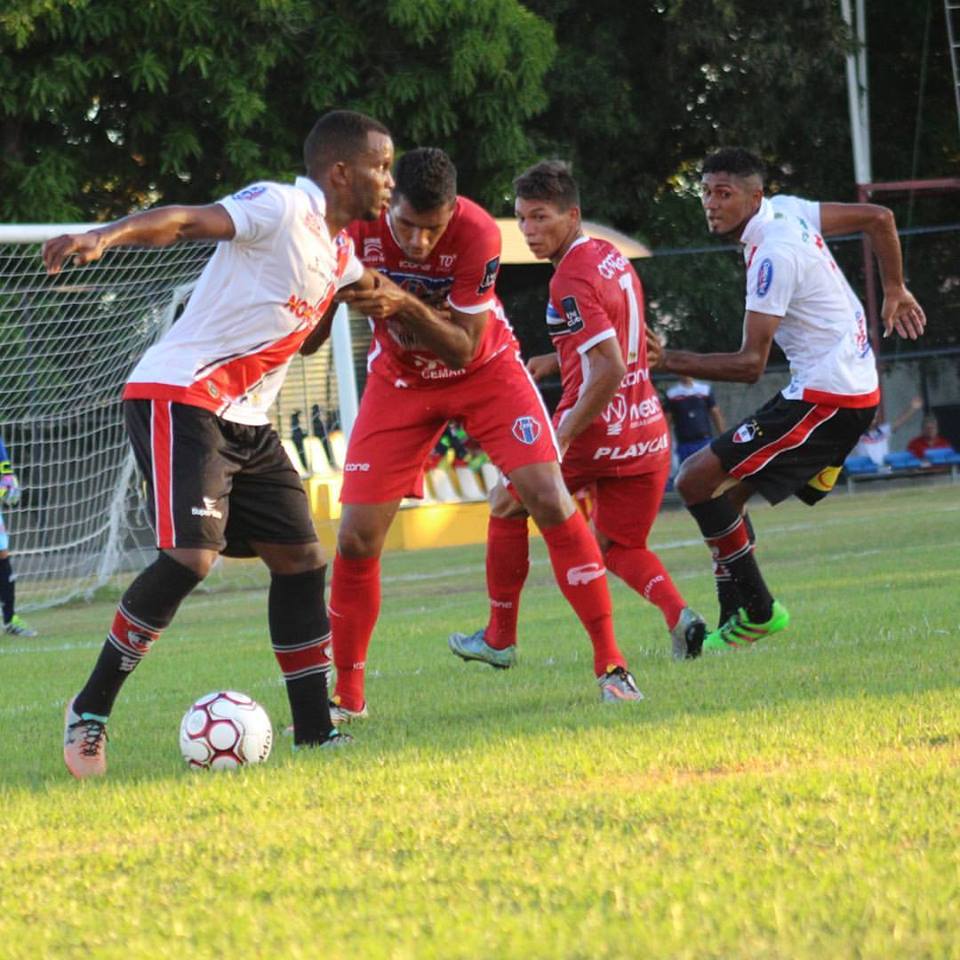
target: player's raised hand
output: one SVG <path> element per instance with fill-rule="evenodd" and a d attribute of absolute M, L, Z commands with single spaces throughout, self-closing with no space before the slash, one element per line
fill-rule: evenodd
<path fill-rule="evenodd" d="M 538 382 L 544 378 L 559 373 L 559 356 L 554 352 L 548 354 L 532 356 L 528 360 L 526 364 L 527 369 L 534 381 Z"/>
<path fill-rule="evenodd" d="M 42 248 L 42 256 L 48 275 L 57 275 L 72 256 L 75 265 L 83 265 L 100 258 L 106 248 L 104 236 L 96 229 L 85 233 L 60 235 L 45 242 Z"/>
<path fill-rule="evenodd" d="M 885 338 L 891 336 L 894 331 L 902 338 L 915 340 L 922 335 L 926 325 L 926 318 L 923 310 L 913 296 L 906 288 L 901 286 L 893 291 L 885 293 L 881 314 Z"/>

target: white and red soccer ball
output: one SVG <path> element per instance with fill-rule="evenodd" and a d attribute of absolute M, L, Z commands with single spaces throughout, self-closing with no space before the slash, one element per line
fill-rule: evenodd
<path fill-rule="evenodd" d="M 183 757 L 192 769 L 222 770 L 265 761 L 270 754 L 273 737 L 272 725 L 266 711 L 250 697 L 234 691 L 212 692 L 196 701 L 186 712 L 180 726 L 180 747 Z"/>

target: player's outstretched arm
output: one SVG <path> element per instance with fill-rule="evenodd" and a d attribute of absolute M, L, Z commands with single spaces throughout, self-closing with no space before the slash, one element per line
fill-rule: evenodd
<path fill-rule="evenodd" d="M 42 249 L 42 257 L 48 274 L 55 275 L 72 259 L 74 265 L 84 265 L 100 258 L 108 248 L 121 245 L 130 246 L 162 247 L 184 240 L 231 240 L 236 233 L 233 221 L 225 208 L 220 203 L 201 206 L 172 205 L 138 213 L 84 233 L 60 235 L 45 242 Z"/>
<path fill-rule="evenodd" d="M 885 338 L 895 332 L 901 337 L 915 340 L 923 333 L 926 323 L 925 313 L 904 284 L 902 253 L 893 213 L 888 208 L 875 204 L 820 203 L 821 231 L 824 236 L 861 232 L 867 235 L 877 259 L 884 293 L 881 315 Z"/>
<path fill-rule="evenodd" d="M 707 380 L 755 383 L 765 370 L 774 335 L 782 318 L 747 310 L 744 321 L 743 341 L 737 353 L 716 353 L 704 354 L 687 351 L 663 349 L 656 364 L 651 364 L 651 368 Z"/>

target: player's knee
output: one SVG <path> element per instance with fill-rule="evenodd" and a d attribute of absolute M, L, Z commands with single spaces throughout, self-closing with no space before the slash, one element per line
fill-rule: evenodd
<path fill-rule="evenodd" d="M 318 541 L 309 543 L 285 545 L 281 548 L 277 545 L 272 545 L 269 551 L 261 549 L 258 552 L 272 573 L 279 575 L 295 575 L 324 569 L 326 564 L 323 552 Z"/>
<path fill-rule="evenodd" d="M 523 505 L 541 528 L 555 526 L 564 522 L 575 508 L 567 491 L 551 485 L 546 485 L 525 491 L 523 499 Z"/>
<path fill-rule="evenodd" d="M 184 548 L 175 548 L 162 551 L 165 555 L 190 571 L 200 580 L 205 579 L 212 569 L 218 557 L 217 553 L 211 550 Z"/>
<path fill-rule="evenodd" d="M 712 491 L 705 486 L 702 475 L 695 464 L 689 458 L 681 467 L 674 483 L 674 488 L 685 504 L 689 505 L 709 498 Z"/>
<path fill-rule="evenodd" d="M 367 559 L 379 555 L 382 549 L 383 536 L 377 531 L 357 526 L 353 527 L 342 525 L 338 533 L 337 550 L 340 555 L 352 559 Z"/>
<path fill-rule="evenodd" d="M 489 496 L 490 511 L 491 516 L 502 519 L 521 515 L 525 512 L 523 507 L 502 483 L 494 487 Z"/>

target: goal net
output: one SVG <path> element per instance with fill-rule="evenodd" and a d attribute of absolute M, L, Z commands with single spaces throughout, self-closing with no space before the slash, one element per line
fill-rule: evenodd
<path fill-rule="evenodd" d="M 176 321 L 213 249 L 213 244 L 187 243 L 159 250 L 120 248 L 109 251 L 101 261 L 48 278 L 40 258 L 41 242 L 48 237 L 89 228 L 81 225 L 0 226 L 0 428 L 23 492 L 19 505 L 0 505 L 10 537 L 20 610 L 29 610 L 85 596 L 114 581 L 118 587 L 154 557 L 154 542 L 147 518 L 142 485 L 123 427 L 120 400 L 123 384 L 139 357 Z M 311 358 L 296 358 L 271 416 L 287 444 L 340 427 L 340 403 L 330 343 Z M 267 583 L 261 563 L 233 561 L 216 571 L 205 587 Z M 346 356 L 363 352 L 362 335 L 354 348 L 347 333 Z"/>

